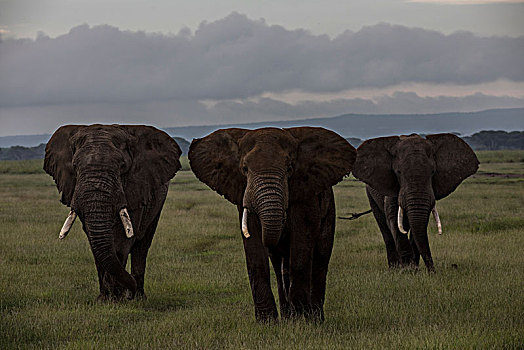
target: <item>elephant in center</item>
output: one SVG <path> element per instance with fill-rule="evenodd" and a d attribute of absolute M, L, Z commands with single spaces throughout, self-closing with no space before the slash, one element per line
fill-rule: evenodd
<path fill-rule="evenodd" d="M 323 320 L 324 316 L 323 310 L 327 272 L 334 239 L 335 219 L 335 206 L 332 187 L 351 171 L 356 155 L 355 149 L 344 139 L 337 134 L 322 128 L 307 127 L 287 128 L 289 129 L 267 128 L 252 130 L 234 128 L 218 130 L 203 138 L 193 140 L 189 152 L 190 165 L 196 177 L 237 206 L 245 253 L 248 273 L 257 321 L 266 321 L 278 319 L 278 314 L 270 283 L 269 257 L 273 266 L 277 281 L 281 318 L 302 315 L 307 318 Z"/>
<path fill-rule="evenodd" d="M 357 150 L 357 159 L 354 165 L 353 175 L 367 184 L 366 189 L 371 208 L 382 234 L 386 247 L 389 267 L 399 266 L 418 265 L 420 254 L 429 272 L 435 270 L 428 240 L 427 227 L 430 214 L 433 210 L 438 224 L 439 221 L 435 206 L 436 201 L 451 194 L 463 180 L 477 171 L 479 162 L 473 150 L 460 138 L 452 134 L 438 134 L 428 135 L 424 138 L 416 134 L 406 136 L 396 136 L 376 138 L 365 141 Z M 406 235 L 411 229 L 410 241 Z"/>

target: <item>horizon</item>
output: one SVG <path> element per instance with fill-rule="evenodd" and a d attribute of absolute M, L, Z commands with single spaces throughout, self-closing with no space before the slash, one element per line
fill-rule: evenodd
<path fill-rule="evenodd" d="M 265 121 L 256 121 L 244 123 L 218 124 L 192 125 L 173 127 L 160 127 L 154 124 L 144 123 L 144 125 L 150 125 L 164 131 L 173 137 L 180 137 L 190 142 L 194 137 L 202 137 L 206 134 L 221 128 L 236 127 L 251 129 L 250 128 L 272 127 L 283 128 L 301 126 L 318 126 L 327 128 L 341 134 L 344 138 L 355 138 L 364 140 L 369 138 L 412 133 L 427 134 L 445 132 L 457 134 L 465 138 L 481 131 L 503 131 L 507 132 L 518 131 L 524 131 L 524 107 L 513 108 L 491 109 L 472 112 L 457 112 L 414 114 L 366 114 L 348 113 L 340 115 L 316 118 L 308 118 L 295 120 Z M 470 127 L 471 132 L 463 132 L 464 126 L 460 122 L 456 123 L 454 128 L 442 128 L 437 132 L 429 132 L 422 119 L 418 123 L 414 128 L 409 118 L 426 117 L 445 118 L 436 124 L 448 121 L 450 117 L 466 117 L 470 115 L 477 118 L 474 123 L 478 126 L 479 118 L 486 114 L 497 114 L 498 121 L 493 124 L 487 124 L 486 117 L 481 121 L 486 126 Z M 4 148 L 13 146 L 34 147 L 46 142 L 54 131 L 47 133 L 10 135 L 0 136 L 0 147 Z M 338 129 L 346 130 L 347 124 L 339 125 L 337 121 L 348 122 L 343 118 L 375 117 L 384 118 L 400 118 L 402 126 L 407 123 L 413 129 L 393 129 L 398 122 L 392 120 L 390 124 L 382 122 L 381 132 L 373 127 L 373 121 L 353 121 L 355 128 L 361 132 L 368 130 L 366 135 L 353 134 L 349 132 L 344 132 Z M 519 113 L 517 118 L 506 115 L 513 111 Z M 30 139 L 31 141 L 21 142 L 20 138 Z M 501 116 L 502 120 L 502 127 L 494 127 L 500 125 Z M 369 130 L 377 130 L 374 132 L 369 133 Z M 387 130 L 392 130 L 388 134 Z"/>

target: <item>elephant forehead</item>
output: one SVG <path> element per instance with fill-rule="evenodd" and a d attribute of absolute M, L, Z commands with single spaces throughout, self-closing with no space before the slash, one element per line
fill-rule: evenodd
<path fill-rule="evenodd" d="M 430 143 L 426 140 L 417 135 L 416 136 L 412 136 L 401 138 L 401 140 L 397 143 L 396 148 L 397 157 L 400 156 L 406 156 L 420 153 L 428 156 L 432 154 L 432 147 Z"/>
<path fill-rule="evenodd" d="M 76 134 L 74 136 L 73 142 L 78 146 L 103 143 L 112 144 L 115 146 L 119 146 L 126 141 L 128 137 L 127 133 L 117 126 L 115 125 L 106 125 L 94 124 L 96 125 L 91 125 L 84 128 Z"/>
<path fill-rule="evenodd" d="M 285 166 L 286 162 L 290 159 L 289 153 L 274 143 L 270 142 L 257 142 L 254 147 L 249 150 L 244 157 L 244 160 L 249 167 L 257 168 L 261 168 L 278 167 Z"/>
<path fill-rule="evenodd" d="M 279 149 L 288 152 L 295 150 L 298 146 L 297 140 L 287 132 L 284 130 L 276 128 L 262 128 L 246 134 L 245 137 L 241 140 L 240 145 L 241 150 L 246 153 L 255 148 L 255 145 L 259 149 L 269 153 L 277 152 Z"/>

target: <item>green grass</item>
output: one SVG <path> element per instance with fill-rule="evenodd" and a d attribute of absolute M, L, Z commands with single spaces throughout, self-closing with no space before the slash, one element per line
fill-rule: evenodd
<path fill-rule="evenodd" d="M 524 150 L 505 150 L 501 151 L 476 151 L 477 156 L 481 164 L 482 163 L 520 163 L 524 162 Z"/>
<path fill-rule="evenodd" d="M 0 161 L 0 174 L 35 174 L 44 173 L 43 168 L 42 170 L 43 164 L 43 159 L 37 159 L 35 160 L 22 160 L 16 161 L 12 160 L 4 161 Z"/>
<path fill-rule="evenodd" d="M 190 170 L 190 166 L 189 161 L 187 156 L 181 156 L 180 158 L 180 162 L 182 167 L 181 169 L 182 171 L 186 170 Z"/>
<path fill-rule="evenodd" d="M 310 324 L 302 320 L 290 321 L 272 325 L 258 325 L 255 320 L 236 208 L 196 179 L 190 171 L 180 171 L 172 183 L 148 260 L 145 286 L 148 300 L 101 304 L 95 302 L 97 291 L 96 271 L 86 237 L 78 222 L 64 241 L 58 241 L 58 232 L 69 210 L 58 202 L 59 196 L 51 178 L 41 172 L 32 173 L 29 164 L 13 165 L 18 173 L 0 171 L 0 348 L 67 348 L 131 348 L 264 349 L 268 348 L 297 349 L 421 349 L 522 349 L 524 344 L 524 213 L 524 178 L 468 178 L 452 195 L 438 202 L 444 233 L 440 237 L 431 218 L 429 237 L 437 272 L 388 271 L 382 238 L 371 214 L 352 221 L 337 220 L 335 245 L 330 267 L 325 308 L 327 320 L 322 324 Z M 350 177 L 335 187 L 337 215 L 368 209 L 363 185 Z M 483 164 L 496 172 L 524 174 L 524 162 Z"/>

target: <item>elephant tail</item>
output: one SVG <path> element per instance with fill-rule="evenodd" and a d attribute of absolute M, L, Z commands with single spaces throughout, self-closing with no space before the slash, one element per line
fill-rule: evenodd
<path fill-rule="evenodd" d="M 359 213 L 350 213 L 351 216 L 349 217 L 345 217 L 339 216 L 338 219 L 349 220 L 353 220 L 357 219 L 362 216 L 368 214 L 372 212 L 372 211 L 370 208 L 369 210 Z"/>

